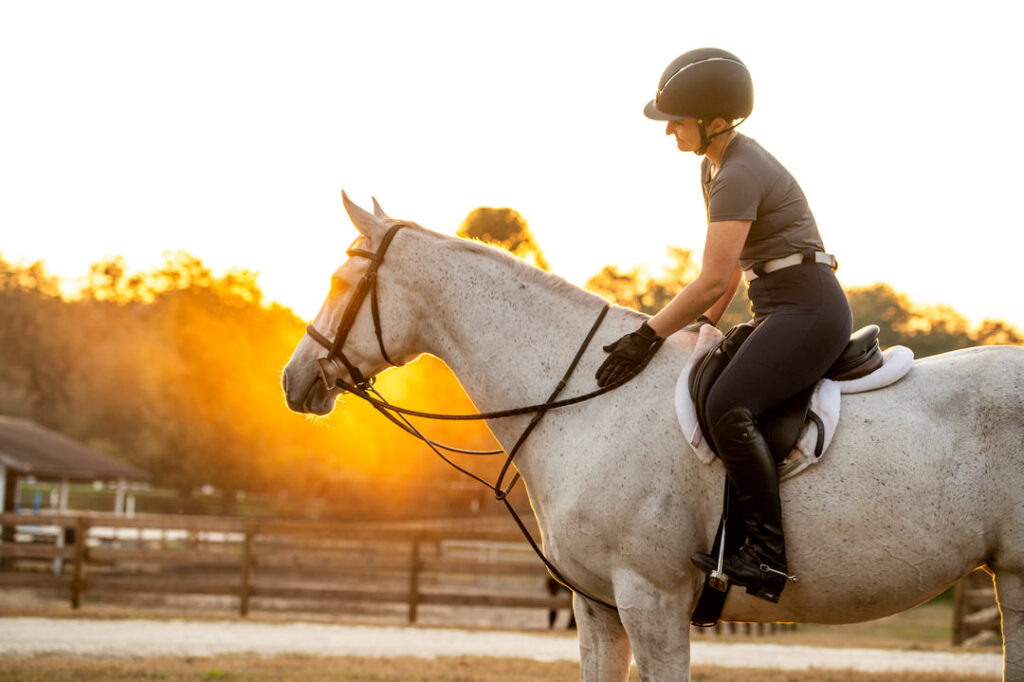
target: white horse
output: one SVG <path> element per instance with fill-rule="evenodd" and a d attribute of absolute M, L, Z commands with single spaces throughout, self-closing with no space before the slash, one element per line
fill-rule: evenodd
<path fill-rule="evenodd" d="M 843 396 L 841 422 L 828 453 L 820 464 L 781 487 L 790 568 L 799 578 L 774 605 L 732 589 L 722 615 L 727 621 L 845 623 L 880 618 L 922 603 L 981 565 L 994 571 L 1004 635 L 1004 680 L 1024 679 L 1024 348 L 984 346 L 919 360 L 906 378 L 881 391 Z M 614 611 L 576 593 L 582 680 L 626 680 L 632 652 L 643 680 L 689 680 L 689 619 L 703 579 L 688 558 L 710 548 L 721 513 L 724 471 L 720 464 L 704 465 L 691 453 L 678 425 L 673 399 L 677 376 L 693 350 L 695 333 L 681 332 L 672 336 L 641 375 L 623 387 L 593 400 L 549 412 L 516 458 L 541 529 L 545 554 L 579 590 L 618 607 Z M 562 375 L 602 307 L 604 300 L 493 248 L 411 226 L 398 231 L 377 274 L 381 346 L 376 337 L 369 302 L 361 306 L 343 348 L 348 360 L 368 378 L 388 369 L 381 348 L 397 364 L 429 352 L 447 363 L 481 412 L 543 402 Z M 327 352 L 307 335 L 300 341 L 282 376 L 287 403 L 295 411 L 325 414 L 332 410 L 338 389 L 328 391 L 318 378 L 316 361 Z M 595 370 L 606 356 L 600 347 L 639 326 L 640 313 L 614 306 L 563 393 L 564 397 L 593 391 Z M 332 290 L 312 324 L 322 335 L 333 338 L 353 289 L 372 261 L 354 256 L 335 271 Z M 371 215 L 344 198 L 347 211 L 363 238 L 360 248 L 374 253 L 393 221 L 378 208 Z M 489 422 L 489 428 L 507 449 L 530 420 L 525 416 Z"/>

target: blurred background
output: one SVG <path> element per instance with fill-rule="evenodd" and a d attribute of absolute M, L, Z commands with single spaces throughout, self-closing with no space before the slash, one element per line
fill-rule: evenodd
<path fill-rule="evenodd" d="M 130 592 L 129 615 L 160 602 L 188 615 L 197 608 L 303 612 L 416 622 L 539 627 L 568 624 L 568 597 L 550 582 L 488 489 L 461 476 L 359 401 L 344 398 L 330 417 L 311 419 L 286 410 L 279 376 L 356 233 L 343 213 L 339 189 L 366 206 L 375 194 L 389 214 L 438 231 L 488 241 L 622 305 L 653 313 L 697 275 L 706 226 L 696 157 L 678 152 L 662 126 L 641 116 L 666 64 L 687 49 L 716 45 L 738 54 L 754 74 L 755 112 L 740 128 L 774 154 L 802 184 L 860 325 L 879 324 L 883 346 L 907 345 L 922 357 L 977 344 L 1024 344 L 1024 289 L 1016 272 L 1024 245 L 1018 188 L 1024 136 L 1013 118 L 1023 104 L 1018 10 L 1012 2 L 776 2 L 684 3 L 396 1 L 364 2 L 74 2 L 0 3 L 0 471 L 2 499 L 0 584 L 40 589 L 57 601 L 31 605 L 10 588 L 0 593 L 0 614 L 61 614 L 70 605 L 113 604 Z M 998 646 L 998 614 L 987 577 L 977 575 L 919 610 L 852 629 L 802 628 L 806 643 L 934 648 L 962 642 Z M 457 381 L 437 358 L 425 357 L 382 376 L 378 386 L 394 403 L 442 413 L 473 410 Z M 422 427 L 431 438 L 477 450 L 496 446 L 482 424 L 431 423 Z M 502 458 L 455 459 L 492 481 Z M 749 306 L 741 287 L 720 328 L 745 320 Z M 513 502 L 528 515 L 528 499 L 520 486 Z M 489 606 L 467 617 L 454 604 Z"/>

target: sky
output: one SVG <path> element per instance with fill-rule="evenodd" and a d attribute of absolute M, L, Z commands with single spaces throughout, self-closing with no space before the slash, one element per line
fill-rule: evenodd
<path fill-rule="evenodd" d="M 1016 121 L 1024 101 L 1020 31 L 1024 11 L 1018 2 L 726 2 L 444 2 L 133 1 L 129 2 L 0 2 L 0 256 L 19 263 L 40 260 L 71 287 L 97 259 L 123 254 L 131 271 L 154 268 L 168 251 L 187 250 L 220 274 L 233 267 L 258 271 L 265 294 L 312 318 L 354 233 L 341 205 L 340 190 L 367 207 L 375 195 L 389 214 L 451 235 L 477 206 L 508 206 L 524 215 L 553 270 L 579 285 L 605 265 L 659 267 L 669 245 L 702 250 L 706 227 L 696 156 L 678 151 L 662 125 L 641 115 L 666 65 L 689 48 L 713 46 L 733 51 L 749 66 L 755 85 L 755 109 L 740 131 L 756 139 L 793 173 L 809 198 L 827 249 L 838 256 L 840 281 L 849 288 L 885 281 L 920 304 L 949 304 L 973 322 L 999 317 L 1024 330 L 1023 226 L 1020 202 L 1024 135 Z"/>

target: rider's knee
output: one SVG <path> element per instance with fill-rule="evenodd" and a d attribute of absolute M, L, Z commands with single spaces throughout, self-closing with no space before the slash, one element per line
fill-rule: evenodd
<path fill-rule="evenodd" d="M 707 424 L 714 430 L 715 425 L 719 423 L 726 414 L 735 409 L 740 408 L 744 408 L 753 413 L 753 406 L 749 405 L 739 396 L 732 395 L 728 392 L 724 391 L 715 391 L 717 387 L 713 387 L 707 399 L 705 407 L 705 413 Z"/>

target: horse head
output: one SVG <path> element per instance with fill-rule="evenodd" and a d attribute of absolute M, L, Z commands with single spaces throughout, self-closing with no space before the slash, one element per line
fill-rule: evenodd
<path fill-rule="evenodd" d="M 404 247 L 401 233 L 422 230 L 414 224 L 389 218 L 374 198 L 374 214 L 369 213 L 355 204 L 342 192 L 344 206 L 359 235 L 347 251 L 349 257 L 332 275 L 329 293 L 283 371 L 282 382 L 288 407 L 298 412 L 326 415 L 333 409 L 336 398 L 344 389 L 337 384 L 361 385 L 392 366 L 404 364 L 418 354 L 413 348 L 417 330 L 416 315 L 400 305 L 407 296 L 403 291 L 408 282 L 399 265 Z"/>

